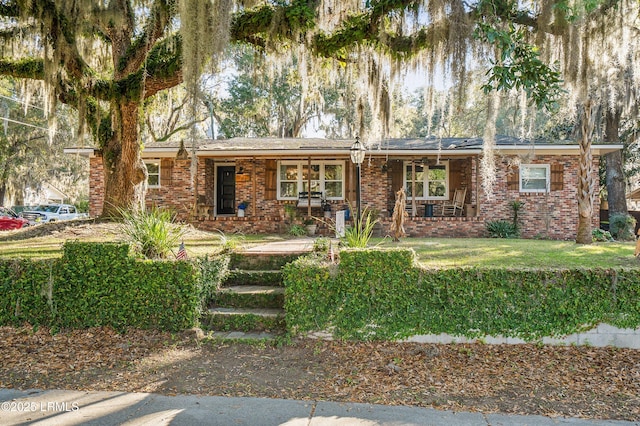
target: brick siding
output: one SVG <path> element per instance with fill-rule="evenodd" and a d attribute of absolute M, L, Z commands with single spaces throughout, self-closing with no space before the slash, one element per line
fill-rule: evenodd
<path fill-rule="evenodd" d="M 476 217 L 418 217 L 406 219 L 405 228 L 409 236 L 460 237 L 486 237 L 485 224 L 487 220 L 512 220 L 510 203 L 516 199 L 525 203 L 519 214 L 522 236 L 528 238 L 575 239 L 578 219 L 576 192 L 578 163 L 578 156 L 558 156 L 540 155 L 531 160 L 527 160 L 527 164 L 563 164 L 563 188 L 545 193 L 522 193 L 515 189 L 508 189 L 507 178 L 510 157 L 500 157 L 497 166 L 496 182 L 490 197 L 480 188 L 481 178 L 478 174 L 478 157 L 469 157 L 456 160 L 458 186 L 467 188 L 466 202 L 477 207 Z M 266 168 L 267 159 L 261 158 L 249 159 L 226 159 L 225 163 L 234 163 L 238 172 L 241 168 L 244 174 L 236 181 L 236 202 L 249 201 L 245 218 L 231 217 L 215 217 L 212 205 L 207 205 L 194 215 L 195 186 L 191 179 L 191 160 L 163 159 L 164 166 L 170 166 L 170 174 L 166 170 L 160 188 L 149 188 L 147 194 L 147 206 L 165 206 L 175 210 L 182 221 L 190 221 L 200 229 L 230 233 L 285 233 L 289 225 L 285 216 L 285 206 L 295 201 L 265 200 Z M 380 215 L 380 234 L 388 233 L 396 188 L 392 188 L 390 172 L 386 170 L 387 158 L 366 158 L 361 167 L 362 208 L 368 207 Z M 95 157 L 90 159 L 90 215 L 95 216 L 102 214 L 104 191 L 102 158 Z M 206 162 L 211 160 L 199 158 L 197 176 L 198 205 L 211 199 L 212 188 L 207 188 Z M 594 194 L 593 227 L 599 226 L 599 198 Z M 346 205 L 348 201 L 332 201 L 332 215 Z M 599 158 L 593 158 L 593 177 L 597 181 Z M 328 236 L 332 232 L 329 226 L 321 224 L 318 231 Z M 346 188 L 346 195 L 355 209 L 355 195 Z M 321 209 L 313 209 L 312 216 L 322 217 Z M 306 216 L 306 209 L 298 209 L 299 217 Z M 346 157 L 347 173 L 353 168 Z M 422 215 L 424 208 L 421 204 L 417 214 Z M 455 188 L 449 188 L 451 195 Z"/>

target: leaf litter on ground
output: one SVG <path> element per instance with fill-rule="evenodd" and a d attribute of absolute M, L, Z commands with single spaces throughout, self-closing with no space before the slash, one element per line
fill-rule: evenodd
<path fill-rule="evenodd" d="M 640 350 L 567 346 L 456 344 L 445 345 L 391 342 L 352 342 L 299 339 L 284 345 L 260 344 L 214 339 L 195 340 L 190 333 L 173 334 L 149 330 L 128 329 L 124 334 L 107 327 L 82 330 L 67 330 L 56 333 L 44 328 L 24 327 L 0 327 L 0 387 L 26 389 L 30 388 L 144 392 L 153 392 L 167 395 L 186 394 L 325 400 L 431 407 L 442 409 L 607 419 L 640 420 Z"/>

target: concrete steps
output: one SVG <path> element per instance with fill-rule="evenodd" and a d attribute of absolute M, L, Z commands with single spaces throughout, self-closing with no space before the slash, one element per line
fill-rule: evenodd
<path fill-rule="evenodd" d="M 283 286 L 281 268 L 305 252 L 298 252 L 292 253 L 255 251 L 251 252 L 234 253 L 231 260 L 230 272 L 220 288 L 210 301 L 209 308 L 201 318 L 202 327 L 213 331 L 213 336 L 222 336 L 226 338 L 261 338 L 283 334 L 286 328 L 285 323 L 284 298 L 285 290 Z"/>

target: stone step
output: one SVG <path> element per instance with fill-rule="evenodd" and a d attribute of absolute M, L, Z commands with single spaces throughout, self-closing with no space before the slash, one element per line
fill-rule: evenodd
<path fill-rule="evenodd" d="M 217 331 L 227 331 L 260 332 L 262 331 L 273 332 L 281 331 L 285 329 L 284 316 L 284 310 L 275 308 L 237 308 L 213 307 L 206 312 L 201 319 L 203 327 Z"/>
<path fill-rule="evenodd" d="M 282 286 L 282 272 L 279 270 L 230 270 L 227 275 L 227 276 L 222 284 L 223 287 L 227 287 L 245 285 L 281 286 Z"/>
<path fill-rule="evenodd" d="M 212 306 L 225 307 L 250 308 L 283 308 L 284 304 L 284 295 L 285 291 L 284 287 L 278 286 L 246 285 L 235 285 L 237 286 L 224 287 L 217 291 L 211 302 Z"/>
<path fill-rule="evenodd" d="M 293 251 L 285 253 L 281 252 L 244 252 L 232 253 L 229 267 L 233 270 L 279 270 L 286 264 L 291 262 L 307 252 Z"/>

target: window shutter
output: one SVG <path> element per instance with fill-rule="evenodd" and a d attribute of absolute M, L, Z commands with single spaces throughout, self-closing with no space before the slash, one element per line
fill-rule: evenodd
<path fill-rule="evenodd" d="M 400 160 L 393 160 L 388 163 L 390 163 L 390 167 L 388 172 L 391 177 L 392 191 L 392 197 L 395 203 L 395 197 L 397 192 L 404 186 L 403 177 L 403 169 L 404 163 Z"/>
<path fill-rule="evenodd" d="M 553 164 L 550 166 L 551 174 L 551 183 L 550 188 L 552 191 L 556 191 L 563 190 L 563 180 L 564 164 Z"/>
<path fill-rule="evenodd" d="M 172 177 L 173 159 L 169 158 L 165 158 L 161 160 L 160 171 L 160 186 L 170 186 L 172 183 Z"/>
<path fill-rule="evenodd" d="M 275 200 L 277 197 L 277 160 L 266 160 L 265 169 L 265 200 Z"/>
<path fill-rule="evenodd" d="M 510 190 L 514 190 L 518 191 L 520 186 L 519 179 L 520 179 L 519 174 L 519 168 L 514 167 L 514 168 L 509 169 L 507 175 L 507 189 Z"/>

